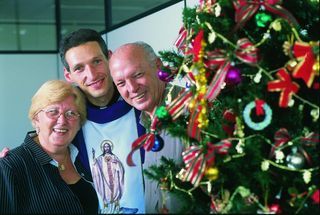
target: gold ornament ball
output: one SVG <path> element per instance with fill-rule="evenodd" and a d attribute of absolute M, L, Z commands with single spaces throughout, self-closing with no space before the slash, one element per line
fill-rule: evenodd
<path fill-rule="evenodd" d="M 219 174 L 219 170 L 215 167 L 212 167 L 208 168 L 205 172 L 205 174 L 206 178 L 207 178 L 211 181 L 213 181 L 217 179 Z"/>
<path fill-rule="evenodd" d="M 188 104 L 190 105 L 188 105 L 190 109 L 193 109 L 195 106 L 195 100 L 193 100 Z"/>

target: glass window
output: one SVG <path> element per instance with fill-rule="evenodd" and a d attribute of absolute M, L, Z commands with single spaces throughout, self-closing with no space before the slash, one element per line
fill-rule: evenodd
<path fill-rule="evenodd" d="M 54 24 L 33 24 L 31 25 L 20 25 L 19 28 L 19 36 L 21 39 L 20 46 L 20 50 L 33 50 L 37 51 L 50 50 L 55 51 L 57 46 L 56 41 L 56 25 Z"/>
<path fill-rule="evenodd" d="M 18 50 L 19 37 L 18 39 L 17 37 L 17 32 L 16 25 L 10 24 L 1 24 L 0 27 L 0 51 L 9 50 Z"/>
<path fill-rule="evenodd" d="M 112 29 L 122 26 L 178 2 L 183 0 L 0 0 L 0 52 L 12 52 L 45 51 L 56 52 L 58 40 L 66 34 L 80 28 L 92 28 L 99 32 L 107 32 Z"/>
<path fill-rule="evenodd" d="M 104 31 L 106 27 L 105 24 L 105 13 L 104 0 L 60 0 L 61 25 L 61 35 L 63 36 L 68 33 L 80 28 L 90 28 L 94 29 L 99 32 Z"/>
<path fill-rule="evenodd" d="M 43 50 L 56 51 L 56 32 L 55 9 L 55 0 L 32 0 L 32 5 L 29 1 L 23 0 L 0 0 L 0 51 L 18 51 Z"/>

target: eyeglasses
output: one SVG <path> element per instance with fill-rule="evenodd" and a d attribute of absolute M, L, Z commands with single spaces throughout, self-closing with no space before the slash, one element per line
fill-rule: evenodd
<path fill-rule="evenodd" d="M 72 110 L 67 110 L 67 111 L 63 113 L 60 113 L 58 109 L 52 108 L 46 110 L 42 109 L 41 111 L 43 111 L 46 115 L 48 118 L 56 120 L 62 115 L 60 114 L 63 114 L 66 119 L 72 121 L 77 120 L 80 116 L 81 115 L 77 112 Z"/>

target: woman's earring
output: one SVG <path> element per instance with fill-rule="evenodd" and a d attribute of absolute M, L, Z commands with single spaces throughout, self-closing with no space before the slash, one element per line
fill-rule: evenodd
<path fill-rule="evenodd" d="M 36 133 L 39 134 L 40 130 L 40 128 L 38 127 L 36 127 Z"/>

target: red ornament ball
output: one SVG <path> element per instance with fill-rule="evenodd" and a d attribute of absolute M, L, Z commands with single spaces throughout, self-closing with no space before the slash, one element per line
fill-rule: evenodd
<path fill-rule="evenodd" d="M 279 214 L 283 212 L 282 211 L 281 208 L 279 204 L 271 204 L 269 207 L 269 211 L 275 213 L 275 214 Z"/>
<path fill-rule="evenodd" d="M 319 198 L 320 194 L 320 189 L 317 190 L 313 193 L 311 197 L 313 201 L 314 204 L 320 204 L 320 196 Z"/>

